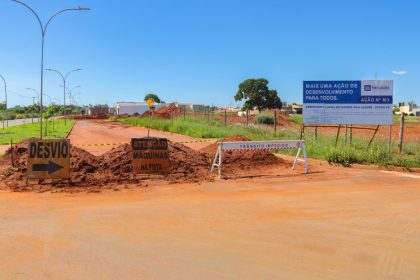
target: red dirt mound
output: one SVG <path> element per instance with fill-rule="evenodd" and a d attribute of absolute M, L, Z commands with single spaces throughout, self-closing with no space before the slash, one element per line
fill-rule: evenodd
<path fill-rule="evenodd" d="M 169 174 L 160 176 L 163 179 L 172 183 L 195 182 L 206 180 L 213 180 L 214 176 L 210 174 L 210 159 L 207 155 L 195 151 L 183 145 L 170 142 L 168 146 L 170 165 L 170 170 Z M 126 144 L 113 149 L 99 157 L 99 171 L 108 170 L 115 175 L 127 173 L 131 173 L 132 167 L 132 149 L 130 145 Z"/>
<path fill-rule="evenodd" d="M 126 174 L 120 174 L 116 177 L 108 170 L 99 170 L 100 163 L 99 159 L 93 155 L 82 149 L 72 146 L 70 151 L 71 155 L 70 161 L 71 175 L 70 179 L 60 180 L 43 180 L 29 181 L 29 187 L 26 183 L 27 161 L 28 151 L 27 147 L 28 145 L 27 141 L 20 143 L 14 148 L 7 151 L 3 159 L 3 163 L 7 166 L 0 176 L 7 186 L 13 191 L 22 191 L 34 189 L 41 189 L 41 184 L 44 189 L 48 189 L 52 187 L 93 187 L 98 188 L 102 186 L 107 185 L 126 183 L 139 183 L 138 180 Z"/>
<path fill-rule="evenodd" d="M 182 109 L 177 107 L 173 108 L 167 107 L 163 107 L 156 110 L 153 112 L 153 116 L 157 118 L 162 118 L 169 119 L 171 118 L 171 114 L 173 114 L 173 116 L 177 116 L 183 113 Z M 142 117 L 148 117 L 150 113 L 151 112 L 147 111 L 140 116 Z"/>
<path fill-rule="evenodd" d="M 73 191 L 75 187 L 99 189 L 118 184 L 138 184 L 141 182 L 139 177 L 132 174 L 132 153 L 131 146 L 127 144 L 118 147 L 98 157 L 95 156 L 82 149 L 72 146 L 71 149 L 71 178 L 67 180 L 31 180 L 28 185 L 26 182 L 28 147 L 28 141 L 24 141 L 6 152 L 2 163 L 5 167 L 0 175 L 5 184 L 13 191 L 23 191 L 37 189 L 49 190 L 53 187 L 60 187 Z M 210 172 L 210 158 L 205 154 L 197 152 L 185 146 L 179 144 L 169 143 L 170 173 L 166 175 L 142 176 L 141 180 L 163 180 L 173 183 L 196 182 L 206 180 L 211 181 L 214 177 Z"/>
<path fill-rule="evenodd" d="M 265 150 L 251 150 L 247 151 L 224 151 L 222 155 L 223 163 L 224 167 L 223 170 L 224 173 L 233 174 L 239 174 L 245 170 L 263 170 L 265 167 L 275 165 L 282 165 L 289 166 L 290 164 L 282 159 L 275 156 L 272 152 Z M 218 147 L 218 143 L 214 143 L 207 146 L 199 151 L 205 153 L 214 158 L 216 152 Z M 240 135 L 234 135 L 221 140 L 227 142 L 246 141 L 250 141 L 250 139 L 244 136 Z"/>

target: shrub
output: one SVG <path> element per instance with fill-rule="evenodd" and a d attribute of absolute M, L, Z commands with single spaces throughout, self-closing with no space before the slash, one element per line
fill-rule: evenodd
<path fill-rule="evenodd" d="M 349 166 L 354 163 L 360 163 L 360 160 L 357 155 L 353 150 L 347 149 L 334 149 L 329 152 L 328 153 L 326 157 L 329 163 L 336 163 L 341 164 L 344 166 Z"/>
<path fill-rule="evenodd" d="M 266 124 L 273 125 L 274 123 L 274 116 L 270 114 L 266 113 L 262 113 L 257 115 L 254 117 L 254 123 L 257 124 Z"/>

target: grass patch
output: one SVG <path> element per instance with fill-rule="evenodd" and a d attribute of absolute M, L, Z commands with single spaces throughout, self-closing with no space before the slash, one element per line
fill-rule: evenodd
<path fill-rule="evenodd" d="M 303 115 L 291 115 L 287 118 L 293 122 L 297 124 L 302 124 L 303 119 Z"/>
<path fill-rule="evenodd" d="M 363 138 L 353 137 L 353 141 L 352 146 L 344 146 L 344 136 L 339 137 L 339 145 L 335 148 L 335 135 L 324 135 L 320 134 L 317 139 L 312 135 L 308 135 L 305 140 L 306 144 L 308 157 L 325 160 L 330 162 L 348 166 L 352 164 L 372 164 L 398 166 L 410 168 L 415 167 L 420 167 L 420 145 L 410 144 L 406 144 L 402 155 L 397 154 L 397 144 L 393 143 L 391 156 L 388 155 L 388 146 L 387 141 L 377 138 L 373 143 L 370 148 L 367 148 L 369 140 Z M 185 120 L 181 117 L 176 118 L 172 124 L 171 120 L 163 119 L 152 119 L 151 128 L 189 136 L 199 138 L 223 138 L 237 134 L 243 135 L 253 140 L 295 140 L 300 138 L 300 131 L 294 130 L 280 131 L 274 136 L 272 132 L 263 129 L 252 127 L 245 127 L 237 125 L 229 125 L 225 126 L 224 123 L 216 119 L 211 119 L 208 123 L 205 118 L 187 116 Z M 134 126 L 148 127 L 148 118 L 140 118 L 132 117 L 118 120 L 122 123 Z M 293 150 L 283 150 L 279 153 L 293 155 L 297 152 Z"/>
<path fill-rule="evenodd" d="M 10 144 L 10 142 L 16 143 L 20 142 L 25 139 L 35 137 L 39 137 L 39 130 L 40 126 L 39 123 L 31 124 L 27 124 L 9 127 L 10 128 L 0 129 L 0 144 Z M 64 120 L 54 120 L 54 131 L 53 128 L 52 121 L 49 121 L 48 124 L 47 136 L 44 136 L 45 139 L 56 139 L 65 138 L 65 137 L 75 122 L 74 120 L 67 120 L 66 126 Z M 43 129 L 45 132 L 45 121 Z"/>
<path fill-rule="evenodd" d="M 254 117 L 254 123 L 257 124 L 262 124 L 273 125 L 274 123 L 274 116 L 271 114 L 265 113 L 261 113 L 255 116 Z"/>
<path fill-rule="evenodd" d="M 420 117 L 416 116 L 405 116 L 405 123 L 408 124 L 420 125 Z M 394 125 L 398 125 L 400 124 L 401 116 L 395 115 L 393 115 L 393 123 Z"/>
<path fill-rule="evenodd" d="M 247 136 L 251 136 L 252 135 L 263 138 L 270 133 L 263 130 L 257 129 L 251 127 L 247 128 L 234 125 L 229 125 L 225 126 L 223 123 L 216 119 L 210 119 L 209 123 L 205 118 L 186 116 L 185 120 L 181 117 L 174 118 L 173 125 L 170 119 L 153 119 L 151 123 L 150 128 L 189 136 L 197 138 L 224 138 L 233 135 L 239 134 Z M 149 122 L 148 118 L 129 117 L 131 118 L 124 118 L 119 120 L 119 122 L 133 126 L 147 127 Z"/>

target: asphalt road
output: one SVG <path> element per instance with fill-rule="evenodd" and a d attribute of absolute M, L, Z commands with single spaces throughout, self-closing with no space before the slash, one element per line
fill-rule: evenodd
<path fill-rule="evenodd" d="M 15 126 L 30 123 L 32 122 L 32 119 L 30 118 L 26 118 L 28 119 L 23 119 L 9 120 L 8 122 L 8 126 Z M 1 127 L 7 127 L 6 121 L 0 123 Z M 39 120 L 38 118 L 34 118 L 34 122 L 38 122 Z"/>

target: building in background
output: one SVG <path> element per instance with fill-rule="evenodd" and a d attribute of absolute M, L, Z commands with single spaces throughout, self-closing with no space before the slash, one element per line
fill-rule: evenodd
<path fill-rule="evenodd" d="M 101 117 L 106 117 L 114 114 L 114 108 L 110 108 L 107 106 L 91 106 L 86 109 L 86 112 L 88 116 Z"/>
<path fill-rule="evenodd" d="M 412 109 L 412 113 L 415 117 L 416 116 L 420 117 L 420 107 L 413 107 Z"/>
<path fill-rule="evenodd" d="M 147 111 L 149 110 L 149 108 L 146 103 L 147 102 L 118 102 L 116 105 L 115 110 L 115 114 L 118 115 L 132 115 L 136 114 L 141 115 Z M 160 104 L 155 104 L 154 106 L 156 110 L 158 109 L 166 106 L 166 103 L 162 103 Z"/>
<path fill-rule="evenodd" d="M 297 104 L 292 104 L 291 106 L 293 114 L 302 114 L 303 112 L 303 105 Z"/>
<path fill-rule="evenodd" d="M 192 112 L 193 110 L 193 104 L 191 103 L 180 103 L 176 102 L 173 104 L 179 108 L 186 111 L 187 112 Z"/>

